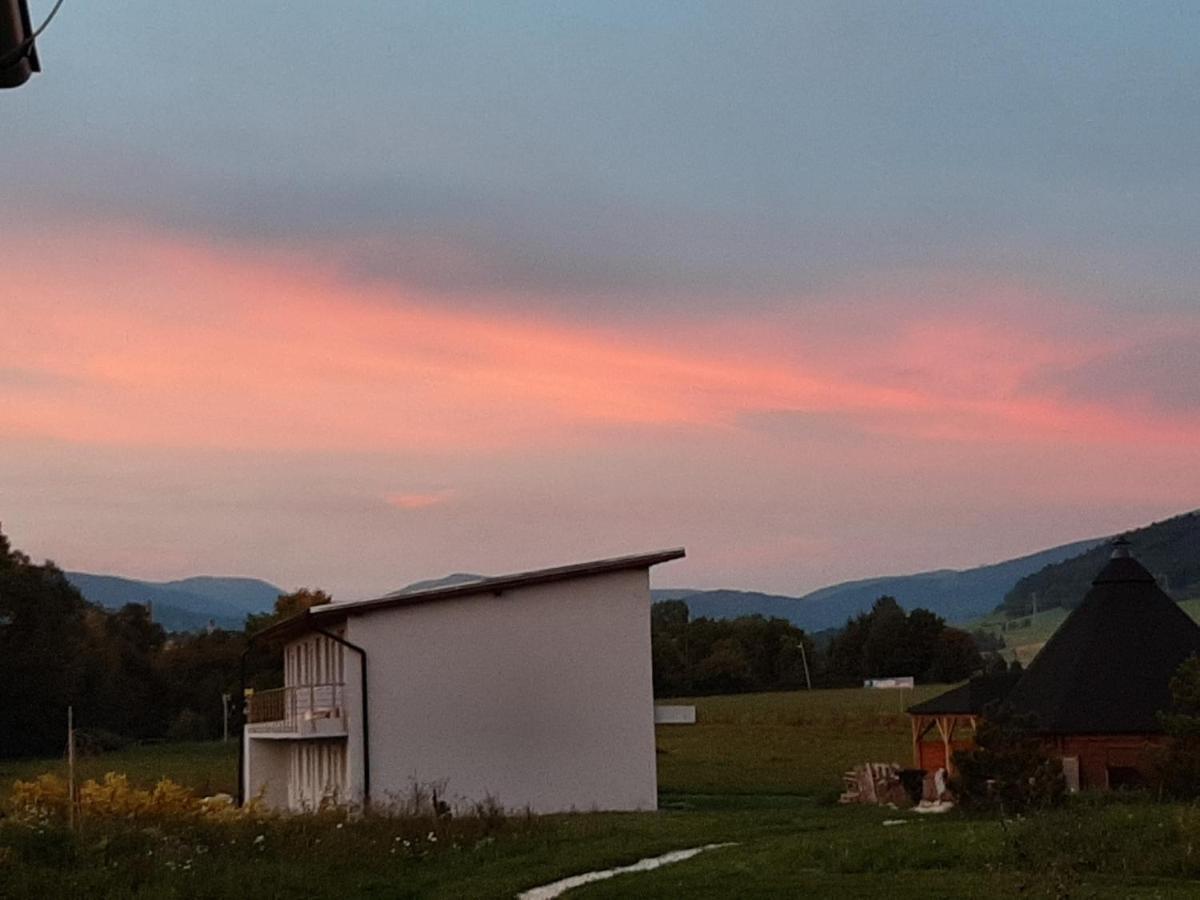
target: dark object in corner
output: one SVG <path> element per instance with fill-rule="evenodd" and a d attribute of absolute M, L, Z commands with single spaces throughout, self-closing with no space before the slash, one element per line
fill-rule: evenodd
<path fill-rule="evenodd" d="M 12 88 L 21 86 L 36 72 L 41 70 L 32 36 L 34 32 L 26 0 L 0 0 L 0 88 Z"/>

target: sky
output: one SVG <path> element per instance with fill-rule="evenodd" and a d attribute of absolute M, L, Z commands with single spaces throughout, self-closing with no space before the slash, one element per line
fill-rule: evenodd
<path fill-rule="evenodd" d="M 66 4 L 38 43 L 44 72 L 0 100 L 0 522 L 17 547 L 65 568 L 159 580 L 198 574 L 249 575 L 354 600 L 456 570 L 492 574 L 680 545 L 689 556 L 654 572 L 656 586 L 727 587 L 796 594 L 844 579 L 987 563 L 1144 524 L 1200 506 L 1200 16 L 1195 4 L 906 2 L 347 2 L 161 3 Z M 35 21 L 52 5 L 31 0 Z"/>

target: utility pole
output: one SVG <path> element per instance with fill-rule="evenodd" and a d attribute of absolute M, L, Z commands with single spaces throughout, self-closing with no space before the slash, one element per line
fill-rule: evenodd
<path fill-rule="evenodd" d="M 803 666 L 808 690 L 811 691 L 812 687 L 810 674 L 803 639 L 798 644 L 801 653 Z"/>

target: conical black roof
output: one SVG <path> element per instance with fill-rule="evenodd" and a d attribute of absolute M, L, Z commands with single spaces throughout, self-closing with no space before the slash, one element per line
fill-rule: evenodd
<path fill-rule="evenodd" d="M 1160 589 L 1154 577 L 1128 553 L 1127 544 L 1118 541 L 1113 557 L 1095 579 L 1091 589 L 1034 659 L 1007 698 L 1018 711 L 1034 714 L 1040 734 L 1105 734 L 1162 732 L 1157 714 L 1171 705 L 1169 682 L 1179 665 L 1192 654 L 1200 654 L 1200 627 Z"/>

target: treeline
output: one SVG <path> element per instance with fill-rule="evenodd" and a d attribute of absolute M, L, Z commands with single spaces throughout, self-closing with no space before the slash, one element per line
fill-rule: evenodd
<path fill-rule="evenodd" d="M 911 676 L 920 682 L 950 682 L 962 680 L 985 667 L 986 661 L 973 635 L 947 625 L 939 616 L 920 608 L 906 614 L 894 598 L 884 596 L 877 600 L 872 609 L 849 620 L 844 628 L 818 642 L 786 620 L 755 615 L 729 620 L 691 619 L 685 601 L 663 601 L 652 606 L 652 637 L 655 696 L 680 696 L 774 690 L 792 690 L 806 686 L 810 679 L 814 687 L 859 686 L 866 678 Z"/>
<path fill-rule="evenodd" d="M 274 616 L 250 617 L 245 632 L 217 631 L 194 634 L 168 634 L 150 619 L 146 606 L 131 604 L 113 612 L 86 601 L 52 562 L 35 564 L 0 533 L 0 757 L 57 754 L 64 749 L 67 706 L 72 706 L 84 748 L 107 749 L 131 740 L 217 738 L 223 730 L 222 693 L 231 694 L 232 727 L 237 725 L 240 712 L 240 664 L 250 633 L 266 625 Z M 279 685 L 279 662 L 269 649 L 257 649 L 246 657 L 250 684 L 260 687 Z M 275 615 L 288 614 L 303 606 L 329 600 L 321 592 L 300 592 L 280 598 Z"/>
<path fill-rule="evenodd" d="M 0 533 L 0 757 L 59 754 L 64 750 L 67 707 L 73 705 L 84 748 L 109 749 L 128 741 L 214 739 L 223 729 L 222 694 L 230 694 L 231 732 L 241 725 L 240 671 L 244 653 L 248 686 L 262 689 L 281 685 L 282 674 L 278 648 L 251 645 L 250 636 L 274 620 L 331 600 L 324 592 L 303 590 L 279 597 L 273 613 L 248 617 L 244 630 L 170 634 L 152 620 L 145 606 L 133 603 L 113 612 L 86 600 L 53 563 L 35 564 Z M 831 639 L 817 640 L 783 619 L 754 616 L 731 620 L 692 619 L 682 600 L 653 604 L 652 617 L 654 692 L 666 696 L 799 689 L 811 681 L 814 687 L 856 685 L 865 677 L 911 675 L 920 680 L 955 681 L 966 677 L 983 664 L 974 639 L 923 609 L 906 614 L 892 598 L 881 598 L 871 611 L 853 619 Z"/>

